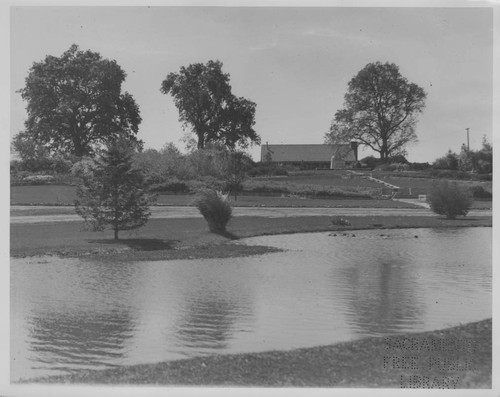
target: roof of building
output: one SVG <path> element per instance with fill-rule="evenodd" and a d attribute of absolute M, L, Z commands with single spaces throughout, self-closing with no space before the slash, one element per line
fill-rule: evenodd
<path fill-rule="evenodd" d="M 273 162 L 330 162 L 333 155 L 335 155 L 335 160 L 355 161 L 355 155 L 349 144 L 340 145 L 318 144 L 269 144 L 261 146 L 261 161 L 265 161 L 267 152 L 269 151 Z"/>

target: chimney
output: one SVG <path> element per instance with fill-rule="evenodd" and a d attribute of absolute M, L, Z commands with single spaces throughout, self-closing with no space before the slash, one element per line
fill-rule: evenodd
<path fill-rule="evenodd" d="M 358 161 L 358 149 L 359 143 L 355 141 L 350 141 L 351 149 L 354 151 L 355 161 Z"/>

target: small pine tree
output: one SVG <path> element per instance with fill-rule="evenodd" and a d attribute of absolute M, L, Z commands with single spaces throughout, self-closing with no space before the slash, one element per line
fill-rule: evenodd
<path fill-rule="evenodd" d="M 125 140 L 117 140 L 109 145 L 97 159 L 92 161 L 86 172 L 81 174 L 82 183 L 77 190 L 78 199 L 75 203 L 76 212 L 82 217 L 90 228 L 95 231 L 104 230 L 106 226 L 110 226 L 114 232 L 114 238 L 118 239 L 118 231 L 135 229 L 145 225 L 150 215 L 149 207 L 153 200 L 154 196 L 149 194 L 144 176 L 141 170 L 133 167 L 133 160 L 134 150 L 129 142 Z"/>
<path fill-rule="evenodd" d="M 456 183 L 452 183 L 445 181 L 437 184 L 432 187 L 428 196 L 428 202 L 432 211 L 440 215 L 444 215 L 449 219 L 454 219 L 459 215 L 466 216 L 472 204 L 472 195 L 469 189 L 458 186 Z"/>

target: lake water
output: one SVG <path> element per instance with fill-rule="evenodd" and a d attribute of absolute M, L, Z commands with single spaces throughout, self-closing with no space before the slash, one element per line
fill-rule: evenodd
<path fill-rule="evenodd" d="M 437 329 L 492 317 L 491 280 L 492 276 L 491 228 L 457 228 L 453 229 L 424 229 L 355 231 L 346 236 L 321 233 L 272 236 L 247 239 L 238 243 L 276 246 L 288 251 L 244 258 L 165 261 L 109 264 L 76 259 L 34 258 L 11 260 L 11 380 L 24 378 L 65 373 L 78 369 L 101 369 L 121 365 L 148 363 L 210 354 L 289 349 L 327 344 L 370 336 Z"/>

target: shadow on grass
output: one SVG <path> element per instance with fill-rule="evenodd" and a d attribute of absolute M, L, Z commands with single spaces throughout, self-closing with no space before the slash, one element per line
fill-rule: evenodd
<path fill-rule="evenodd" d="M 91 243 L 105 244 L 114 245 L 124 245 L 134 250 L 147 251 L 167 250 L 175 248 L 177 244 L 181 240 L 172 240 L 150 239 L 121 239 L 117 240 L 111 239 L 97 239 L 95 240 L 87 240 Z"/>
<path fill-rule="evenodd" d="M 229 239 L 232 240 L 239 240 L 239 238 L 236 234 L 226 231 L 222 232 L 218 232 L 212 231 L 212 233 L 216 234 Z"/>
<path fill-rule="evenodd" d="M 476 221 L 480 219 L 476 218 L 473 218 L 465 216 L 466 217 L 459 216 L 461 217 L 452 218 L 448 218 L 444 216 L 440 217 L 439 218 L 439 219 L 451 221 Z"/>

